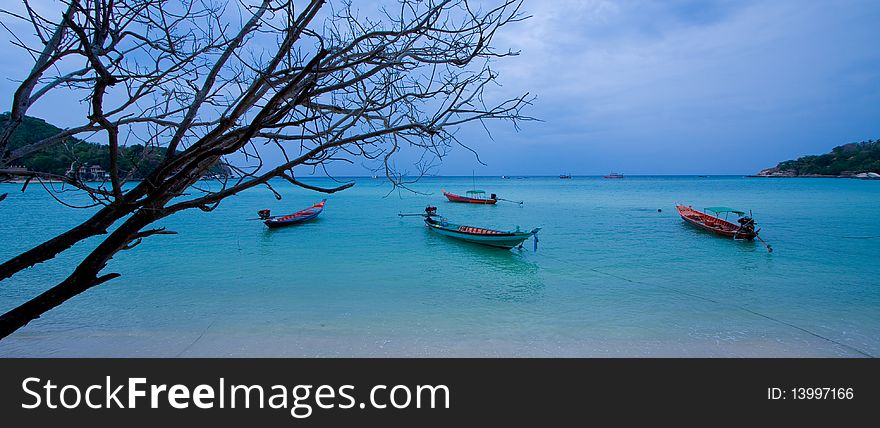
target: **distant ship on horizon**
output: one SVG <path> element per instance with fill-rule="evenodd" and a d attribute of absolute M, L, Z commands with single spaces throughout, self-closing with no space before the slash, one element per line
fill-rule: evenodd
<path fill-rule="evenodd" d="M 624 175 L 620 173 L 612 172 L 607 175 L 603 176 L 603 178 L 608 179 L 620 179 L 624 178 Z"/>

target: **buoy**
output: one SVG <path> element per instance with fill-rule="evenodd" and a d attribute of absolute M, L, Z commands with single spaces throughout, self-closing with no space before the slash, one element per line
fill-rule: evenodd
<path fill-rule="evenodd" d="M 662 212 L 662 209 L 657 209 L 657 212 Z"/>

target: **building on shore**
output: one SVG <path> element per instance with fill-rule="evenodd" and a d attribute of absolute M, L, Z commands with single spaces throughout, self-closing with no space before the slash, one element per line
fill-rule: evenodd
<path fill-rule="evenodd" d="M 108 179 L 109 175 L 101 166 L 96 164 L 88 165 L 81 164 L 77 169 L 74 169 L 77 164 L 71 164 L 65 174 L 70 177 L 74 177 L 84 181 L 102 181 Z"/>

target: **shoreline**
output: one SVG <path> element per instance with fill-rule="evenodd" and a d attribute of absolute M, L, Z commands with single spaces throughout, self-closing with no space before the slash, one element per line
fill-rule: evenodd
<path fill-rule="evenodd" d="M 843 179 L 850 179 L 872 181 L 880 181 L 880 178 L 862 177 L 834 175 L 799 175 L 795 176 L 781 175 L 747 175 L 746 178 L 777 178 L 781 179 L 792 178 L 794 179 L 799 178 L 820 178 Z"/>
<path fill-rule="evenodd" d="M 620 339 L 581 338 L 570 340 L 549 340 L 545 338 L 527 337 L 511 340 L 479 338 L 427 337 L 404 335 L 366 335 L 349 333 L 333 334 L 310 332 L 273 334 L 256 336 L 238 331 L 209 326 L 202 331 L 91 330 L 58 332 L 28 332 L 7 338 L 0 346 L 0 358 L 41 358 L 48 357 L 93 358 L 119 357 L 126 358 L 152 358 L 175 357 L 198 358 L 232 357 L 247 358 L 295 358 L 299 357 L 338 358 L 543 358 L 551 357 L 574 358 L 857 358 L 864 356 L 844 348 L 795 333 L 773 338 L 752 338 L 740 340 L 690 340 L 683 338 L 651 339 Z"/>

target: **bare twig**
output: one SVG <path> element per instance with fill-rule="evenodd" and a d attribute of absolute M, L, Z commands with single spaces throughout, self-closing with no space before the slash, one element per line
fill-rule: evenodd
<path fill-rule="evenodd" d="M 358 11 L 354 2 L 340 0 L 327 9 L 328 0 L 311 0 L 295 6 L 293 0 L 256 0 L 252 6 L 219 0 L 135 0 L 123 2 L 100 0 L 70 0 L 60 19 L 40 16 L 31 8 L 3 16 L 32 23 L 36 40 L 13 41 L 35 57 L 34 65 L 15 92 L 10 119 L 0 126 L 0 168 L 62 143 L 100 137 L 109 145 L 109 185 L 89 186 L 79 179 L 45 172 L 15 173 L 39 181 L 52 195 L 68 190 L 43 183 L 56 181 L 88 194 L 101 208 L 88 221 L 0 265 L 0 279 L 50 259 L 86 238 L 107 234 L 66 280 L 0 318 L 0 338 L 26 324 L 33 318 L 115 275 L 99 275 L 116 252 L 133 249 L 149 236 L 172 233 L 148 227 L 156 221 L 187 209 L 214 210 L 224 199 L 257 186 L 266 186 L 278 200 L 282 197 L 272 180 L 314 191 L 332 194 L 352 187 L 352 182 L 327 187 L 301 182 L 295 173 L 304 170 L 331 175 L 332 164 L 362 162 L 385 176 L 396 189 L 409 189 L 408 185 L 429 171 L 456 146 L 478 153 L 456 135 L 461 126 L 493 120 L 508 121 L 514 126 L 533 119 L 523 113 L 535 98 L 527 93 L 499 98 L 492 63 L 519 53 L 493 47 L 497 31 L 524 19 L 520 0 L 498 0 L 492 5 L 461 0 L 400 0 L 396 9 Z M 11 137 L 31 106 L 47 99 L 49 94 L 63 94 L 76 109 L 83 100 L 89 107 L 78 125 L 10 150 Z M 414 159 L 415 177 L 397 166 L 400 159 Z M 139 155 L 126 156 L 124 148 L 132 143 L 144 146 Z M 226 6 L 238 8 L 242 19 L 233 19 Z M 144 180 L 129 186 L 124 183 L 137 175 Z"/>

